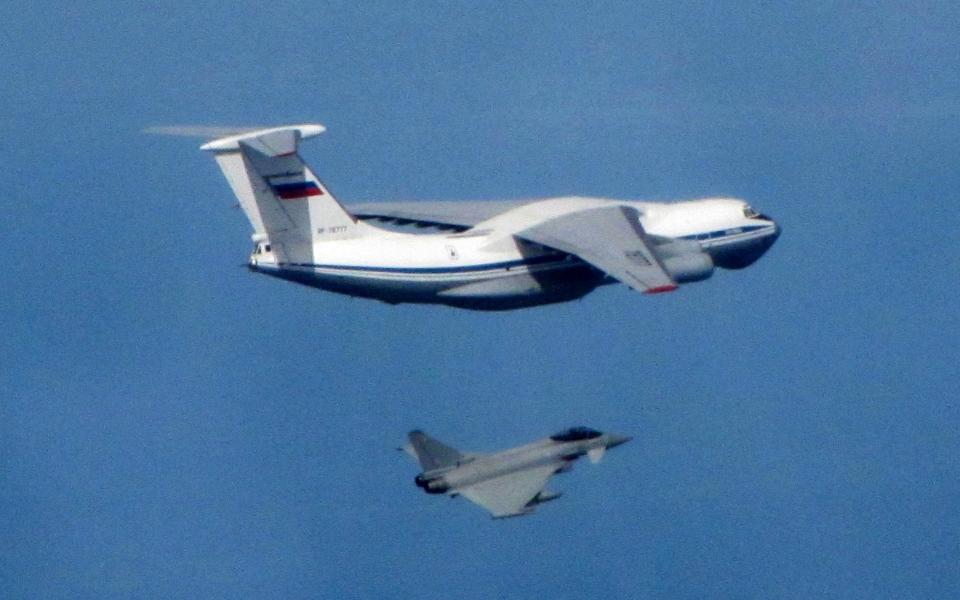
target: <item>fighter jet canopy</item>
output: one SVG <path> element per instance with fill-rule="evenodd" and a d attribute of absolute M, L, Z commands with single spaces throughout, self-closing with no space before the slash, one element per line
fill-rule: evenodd
<path fill-rule="evenodd" d="M 595 430 L 587 427 L 580 426 L 578 427 L 573 427 L 549 437 L 554 441 L 561 442 L 570 442 L 591 439 L 601 436 L 601 432 Z"/>

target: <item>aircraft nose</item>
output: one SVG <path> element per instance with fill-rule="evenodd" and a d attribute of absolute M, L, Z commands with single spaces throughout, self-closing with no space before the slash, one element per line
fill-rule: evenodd
<path fill-rule="evenodd" d="M 772 224 L 774 228 L 773 232 L 769 237 L 771 246 L 779 237 L 782 231 L 782 228 L 779 223 L 770 217 L 765 218 Z"/>
<path fill-rule="evenodd" d="M 781 235 L 782 229 L 778 222 L 768 216 L 766 219 L 772 226 L 772 230 L 760 240 L 760 242 L 757 248 L 758 252 L 753 260 L 756 260 L 772 247 Z"/>
<path fill-rule="evenodd" d="M 612 448 L 623 444 L 629 442 L 634 438 L 631 436 L 621 436 L 613 434 L 609 434 L 609 440 L 607 444 L 607 448 Z"/>
<path fill-rule="evenodd" d="M 707 250 L 713 259 L 715 265 L 727 269 L 741 269 L 752 265 L 772 247 L 782 233 L 782 228 L 777 222 L 767 215 L 759 214 L 751 218 L 756 219 L 756 225 L 760 226 L 759 237 L 755 237 L 745 240 L 712 247 Z"/>
<path fill-rule="evenodd" d="M 781 232 L 781 226 L 773 218 L 766 214 L 762 213 L 757 214 L 755 218 L 767 221 L 774 227 L 773 231 L 768 237 L 769 243 L 772 244 L 779 236 Z"/>

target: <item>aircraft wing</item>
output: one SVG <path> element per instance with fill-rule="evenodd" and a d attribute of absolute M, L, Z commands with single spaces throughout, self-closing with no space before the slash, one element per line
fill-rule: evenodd
<path fill-rule="evenodd" d="M 500 518 L 523 515 L 532 512 L 536 499 L 560 465 L 552 464 L 521 471 L 483 481 L 477 484 L 457 490 L 457 492 L 490 512 L 494 518 Z"/>
<path fill-rule="evenodd" d="M 501 201 L 435 201 L 387 202 L 350 204 L 346 208 L 360 219 L 377 219 L 402 223 L 413 223 L 432 226 L 441 225 L 464 228 L 468 228 L 502 213 L 526 204 L 532 203 L 537 200 L 505 200 Z"/>
<path fill-rule="evenodd" d="M 631 207 L 618 205 L 589 208 L 569 213 L 552 218 L 515 233 L 516 237 L 574 255 L 635 290 L 646 293 L 655 293 L 671 291 L 677 288 L 677 284 L 667 272 L 659 258 L 652 249 L 653 245 L 639 221 L 639 211 Z"/>

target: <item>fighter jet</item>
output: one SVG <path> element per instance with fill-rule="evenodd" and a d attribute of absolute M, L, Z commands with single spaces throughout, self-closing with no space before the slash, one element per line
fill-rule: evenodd
<path fill-rule="evenodd" d="M 769 249 L 781 232 L 778 224 L 740 199 L 710 198 L 672 203 L 647 202 L 576 196 L 532 200 L 477 202 L 461 201 L 380 203 L 343 206 L 298 155 L 300 141 L 325 132 L 323 125 L 304 124 L 245 132 L 212 140 L 200 148 L 212 152 L 252 226 L 253 249 L 247 264 L 252 271 L 330 291 L 394 303 L 434 303 L 479 310 L 503 310 L 578 299 L 603 284 L 620 282 L 638 291 L 650 294 L 673 291 L 681 284 L 708 279 L 717 267 L 737 270 L 752 264 Z M 220 132 L 215 128 L 186 128 L 192 131 Z"/>
<path fill-rule="evenodd" d="M 561 494 L 546 490 L 545 486 L 553 475 L 570 470 L 575 460 L 586 454 L 594 464 L 599 462 L 607 449 L 623 444 L 633 438 L 600 432 L 586 427 L 574 427 L 544 439 L 525 445 L 490 454 L 461 453 L 418 430 L 409 432 L 409 442 L 402 448 L 418 460 L 424 471 L 415 477 L 415 484 L 429 494 L 461 495 L 488 510 L 494 519 L 526 515 L 532 513 L 537 505 L 559 498 Z"/>

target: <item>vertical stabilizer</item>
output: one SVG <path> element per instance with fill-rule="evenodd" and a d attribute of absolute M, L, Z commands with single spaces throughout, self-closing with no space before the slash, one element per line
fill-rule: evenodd
<path fill-rule="evenodd" d="M 311 262 L 313 241 L 344 239 L 361 236 L 369 227 L 355 218 L 343 207 L 303 161 L 297 152 L 300 140 L 318 135 L 326 129 L 320 125 L 301 125 L 261 130 L 215 140 L 203 145 L 202 149 L 212 152 L 254 229 L 254 239 L 271 243 L 285 254 L 285 260 L 292 262 Z"/>
<path fill-rule="evenodd" d="M 462 454 L 457 450 L 442 443 L 419 430 L 409 432 L 409 440 L 420 463 L 425 472 L 437 469 L 455 465 L 463 458 Z"/>

